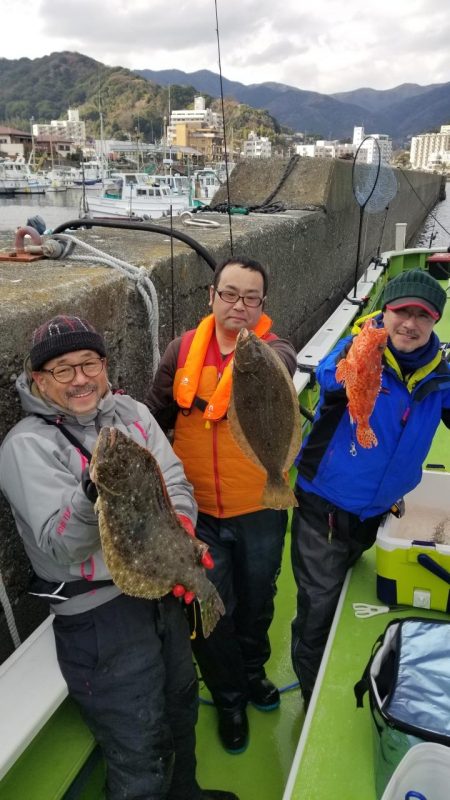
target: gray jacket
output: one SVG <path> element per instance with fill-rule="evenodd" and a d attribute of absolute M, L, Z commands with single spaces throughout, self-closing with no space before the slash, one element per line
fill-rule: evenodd
<path fill-rule="evenodd" d="M 26 417 L 14 426 L 4 440 L 0 450 L 0 488 L 11 506 L 17 528 L 36 574 L 47 581 L 66 582 L 88 576 L 96 581 L 111 578 L 103 559 L 96 513 L 92 503 L 84 493 L 81 483 L 82 472 L 87 465 L 86 459 L 55 425 L 49 425 L 37 415 L 60 421 L 88 451 L 92 452 L 99 430 L 104 426 L 114 426 L 151 451 L 158 462 L 176 512 L 188 516 L 195 525 L 197 509 L 190 483 L 186 479 L 181 462 L 174 453 L 166 437 L 145 405 L 126 395 L 107 393 L 93 413 L 77 417 L 31 393 L 27 377 L 23 372 L 16 384 Z M 106 586 L 55 604 L 51 610 L 60 614 L 76 614 L 108 601 L 121 592 L 116 586 Z"/>

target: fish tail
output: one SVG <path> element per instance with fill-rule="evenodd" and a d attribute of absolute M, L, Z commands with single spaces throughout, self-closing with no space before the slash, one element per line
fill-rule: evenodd
<path fill-rule="evenodd" d="M 356 432 L 357 440 L 362 447 L 368 449 L 373 446 L 375 447 L 379 444 L 376 436 L 374 432 L 370 426 L 364 426 L 358 425 Z"/>
<path fill-rule="evenodd" d="M 268 482 L 264 489 L 261 502 L 264 507 L 278 510 L 287 509 L 294 506 L 298 506 L 298 503 L 294 493 L 289 484 L 283 481 L 284 482 L 272 483 Z"/>
<path fill-rule="evenodd" d="M 198 598 L 199 605 L 201 616 L 203 634 L 205 638 L 213 631 L 221 616 L 225 614 L 225 608 L 219 594 L 213 585 L 209 595 L 204 599 Z"/>

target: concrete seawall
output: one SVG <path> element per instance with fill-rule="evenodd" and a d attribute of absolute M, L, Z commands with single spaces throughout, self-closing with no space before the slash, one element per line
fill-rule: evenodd
<path fill-rule="evenodd" d="M 280 161 L 244 163 L 235 168 L 230 180 L 231 202 L 259 207 L 278 188 L 273 201 L 283 202 L 288 210 L 277 214 L 255 213 L 231 216 L 231 229 L 234 254 L 244 253 L 265 263 L 270 275 L 268 310 L 278 334 L 289 338 L 299 350 L 320 326 L 353 285 L 360 211 L 352 192 L 352 166 L 349 162 L 301 158 L 296 164 Z M 14 381 L 21 368 L 33 328 L 56 313 L 77 313 L 90 319 L 105 334 L 110 356 L 110 375 L 112 383 L 141 399 L 152 374 L 152 345 L 144 303 L 134 283 L 116 269 L 102 266 L 98 255 L 88 264 L 79 258 L 87 253 L 76 246 L 69 260 L 45 260 L 28 263 L 0 262 L 0 440 L 21 416 Z M 106 253 L 144 269 L 156 288 L 159 301 L 159 345 L 162 352 L 172 337 L 192 327 L 208 312 L 207 291 L 212 275 L 211 267 L 185 243 L 170 239 L 170 222 L 163 222 L 167 234 L 93 228 L 72 234 L 78 239 Z M 438 200 L 441 182 L 439 175 L 396 171 L 399 189 L 387 213 L 364 214 L 360 272 L 377 250 L 393 248 L 396 222 L 408 222 L 408 243 L 414 238 L 429 211 Z M 14 609 L 19 631 L 24 638 L 47 612 L 42 603 L 25 595 L 29 566 L 5 501 L 1 500 L 0 570 Z M 217 213 L 207 215 L 221 224 L 217 229 L 186 227 L 177 219 L 172 226 L 197 240 L 217 261 L 231 254 L 229 216 Z M 12 644 L 0 611 L 0 662 L 12 651 Z M 227 200 L 222 188 L 213 203 Z M 293 168 L 286 177 L 286 166 Z"/>

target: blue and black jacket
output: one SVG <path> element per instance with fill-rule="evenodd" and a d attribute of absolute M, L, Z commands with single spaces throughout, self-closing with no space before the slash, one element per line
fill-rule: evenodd
<path fill-rule="evenodd" d="M 388 347 L 383 356 L 382 387 L 369 421 L 378 439 L 378 446 L 367 449 L 362 448 L 356 440 L 355 425 L 350 418 L 345 390 L 335 377 L 336 363 L 353 337 L 349 336 L 340 340 L 335 347 L 318 365 L 316 375 L 321 391 L 318 407 L 312 429 L 305 441 L 295 462 L 298 469 L 297 485 L 322 497 L 334 505 L 359 516 L 362 520 L 385 512 L 402 496 L 413 489 L 421 481 L 422 467 L 441 419 L 450 429 L 450 366 L 441 350 L 432 361 L 404 379 L 398 364 Z M 353 331 L 357 333 L 367 316 L 357 321 Z"/>

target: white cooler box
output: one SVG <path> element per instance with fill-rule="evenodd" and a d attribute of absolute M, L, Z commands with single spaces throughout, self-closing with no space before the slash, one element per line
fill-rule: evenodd
<path fill-rule="evenodd" d="M 450 613 L 450 472 L 424 471 L 421 484 L 405 496 L 406 513 L 401 519 L 389 514 L 378 530 L 376 545 L 377 596 L 387 605 L 408 605 Z"/>

